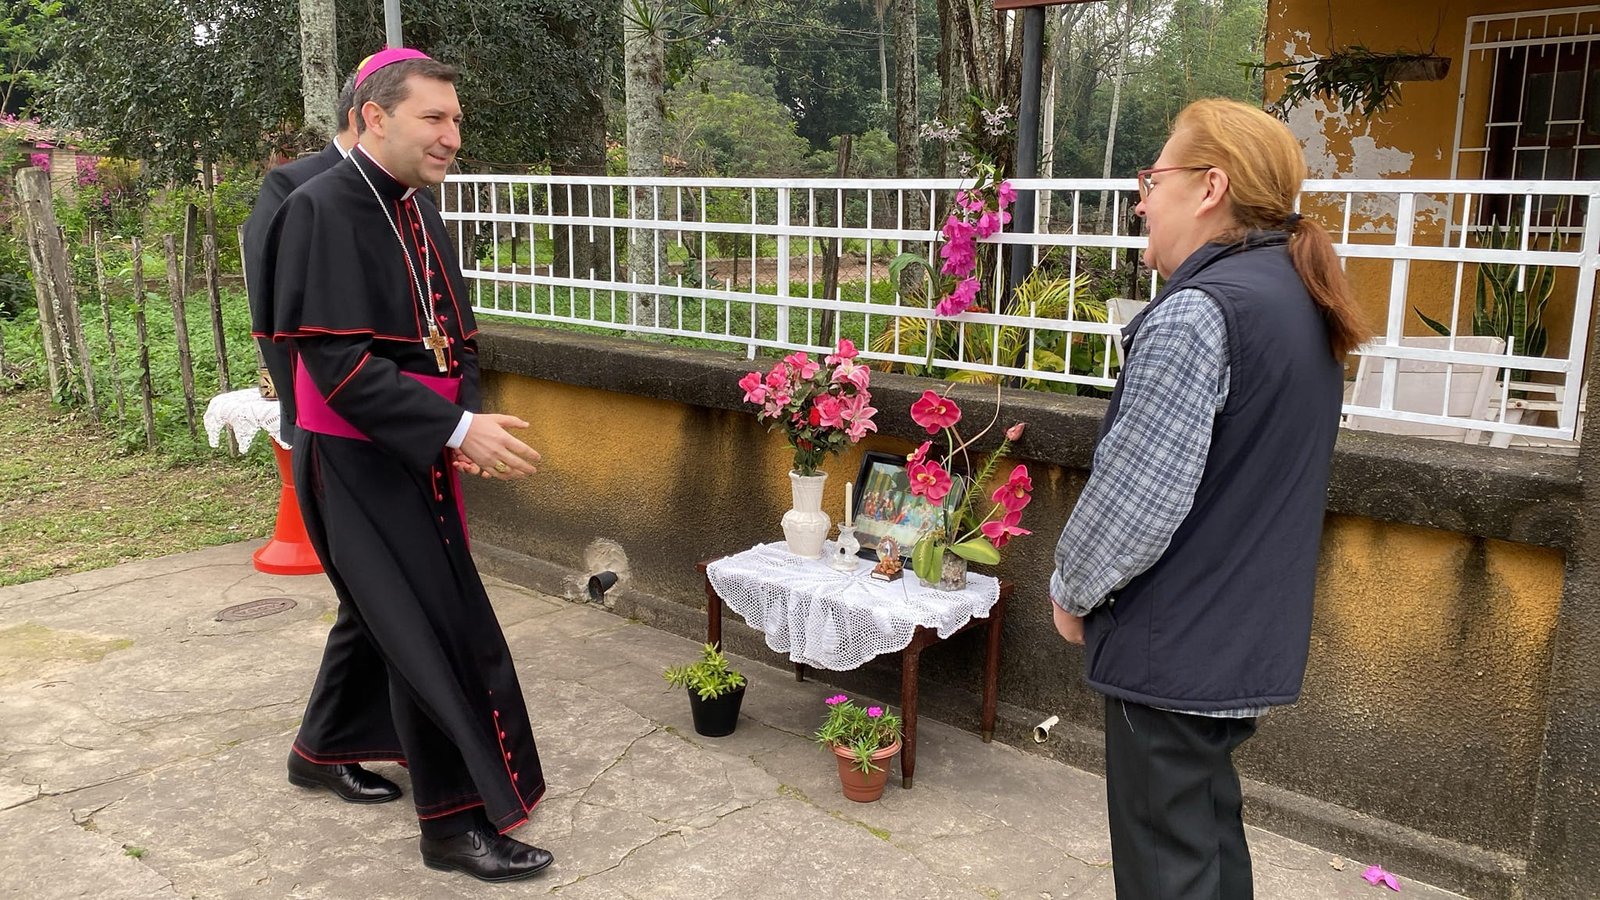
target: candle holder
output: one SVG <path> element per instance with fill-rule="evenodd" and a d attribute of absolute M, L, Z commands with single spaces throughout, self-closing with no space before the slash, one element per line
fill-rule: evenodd
<path fill-rule="evenodd" d="M 861 545 L 855 535 L 853 525 L 841 523 L 839 527 L 839 537 L 835 547 L 835 551 L 828 564 L 836 570 L 846 572 L 854 572 L 860 560 L 857 555 Z"/>

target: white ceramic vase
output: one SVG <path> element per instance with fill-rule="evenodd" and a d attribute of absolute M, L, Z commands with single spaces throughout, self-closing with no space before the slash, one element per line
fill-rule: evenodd
<path fill-rule="evenodd" d="M 811 559 L 821 559 L 824 541 L 831 528 L 831 519 L 821 509 L 823 489 L 827 477 L 825 473 L 809 476 L 803 476 L 791 471 L 790 476 L 793 507 L 784 514 L 781 521 L 789 552 L 801 557 Z"/>

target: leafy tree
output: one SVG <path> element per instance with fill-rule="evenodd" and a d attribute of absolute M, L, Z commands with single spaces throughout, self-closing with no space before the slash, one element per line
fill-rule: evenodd
<path fill-rule="evenodd" d="M 462 69 L 458 89 L 465 112 L 462 155 L 464 165 L 526 168 L 552 160 L 575 160 L 599 173 L 604 155 L 605 100 L 613 77 L 609 51 L 620 44 L 620 27 L 611 4 L 588 0 L 410 0 L 402 3 L 405 43 Z M 342 71 L 346 71 L 384 44 L 383 0 L 340 0 L 337 30 Z"/>
<path fill-rule="evenodd" d="M 25 118 L 31 110 L 36 94 L 42 83 L 46 47 L 51 31 L 60 21 L 63 5 L 59 0 L 14 0 L 9 6 L 9 17 L 0 24 L 0 111 Z"/>
<path fill-rule="evenodd" d="M 815 151 L 825 148 L 838 136 L 887 127 L 889 114 L 886 73 L 880 69 L 886 26 L 876 13 L 887 10 L 887 1 L 865 0 L 773 0 L 751 10 L 731 15 L 718 36 L 726 40 L 743 62 L 773 72 L 776 95 L 797 121 L 797 131 Z"/>
<path fill-rule="evenodd" d="M 58 55 L 49 72 L 48 112 L 54 120 L 102 139 L 114 155 L 143 160 L 159 175 L 188 181 L 203 161 L 259 158 L 286 122 L 298 122 L 300 102 L 298 53 L 283 50 L 296 47 L 297 10 L 293 3 L 241 3 L 230 0 L 80 0 L 50 42 Z"/>
<path fill-rule="evenodd" d="M 798 175 L 806 169 L 807 143 L 797 134 L 790 110 L 777 101 L 770 73 L 725 57 L 716 57 L 697 66 L 695 70 L 666 94 L 670 117 L 667 142 L 668 156 L 684 161 L 694 175 L 728 174 L 771 176 Z"/>

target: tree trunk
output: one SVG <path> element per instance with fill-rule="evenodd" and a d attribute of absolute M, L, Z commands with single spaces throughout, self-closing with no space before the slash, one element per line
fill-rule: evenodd
<path fill-rule="evenodd" d="M 1126 57 L 1133 25 L 1134 0 L 1127 0 L 1113 76 L 1113 91 L 1102 174 L 1102 178 L 1110 178 L 1120 110 L 1121 93 L 1125 74 Z M 1098 217 L 1102 225 L 1105 223 L 1109 192 L 1101 192 Z"/>
<path fill-rule="evenodd" d="M 887 52 L 887 37 L 883 30 L 887 24 L 881 16 L 878 21 L 880 30 L 878 37 L 878 48 L 880 68 L 880 84 L 881 104 L 885 110 L 889 107 L 889 82 Z"/>
<path fill-rule="evenodd" d="M 828 238 L 824 244 L 823 265 L 823 282 L 822 299 L 835 301 L 838 290 L 838 283 L 841 242 L 840 238 Z M 840 135 L 838 139 L 838 153 L 835 177 L 842 179 L 848 177 L 853 142 L 851 135 Z M 819 335 L 824 342 L 831 343 L 835 341 L 833 334 L 838 312 L 832 308 L 823 311 L 820 321 Z M 828 214 L 820 223 L 831 227 L 839 221 L 837 193 L 825 192 L 830 200 L 826 208 Z"/>
<path fill-rule="evenodd" d="M 959 0 L 938 0 L 940 36 L 940 51 L 937 61 L 940 84 L 940 99 L 937 116 L 939 122 L 946 127 L 954 126 L 962 113 L 961 102 L 966 93 L 965 71 L 960 61 L 962 52 L 956 19 L 963 13 L 956 7 Z M 935 169 L 935 177 L 946 178 L 949 173 L 950 141 L 940 141 Z"/>
<path fill-rule="evenodd" d="M 896 53 L 896 92 L 895 115 L 896 173 L 899 178 L 913 178 L 921 175 L 918 111 L 918 70 L 917 61 L 918 33 L 916 15 L 916 0 L 894 0 L 894 21 Z M 919 193 L 911 193 L 905 206 L 906 224 L 926 220 Z"/>
<path fill-rule="evenodd" d="M 1082 6 L 1062 6 L 1060 10 L 1055 35 L 1050 47 L 1041 132 L 1044 144 L 1042 177 L 1049 179 L 1055 178 L 1056 150 L 1056 108 L 1058 100 L 1058 85 L 1062 79 L 1062 71 L 1066 65 L 1071 32 L 1082 13 Z M 1043 191 L 1040 195 L 1039 232 L 1046 233 L 1050 232 L 1053 209 L 1053 191 Z"/>
<path fill-rule="evenodd" d="M 339 83 L 336 58 L 336 27 L 335 0 L 299 0 L 302 86 L 306 131 L 325 143 L 330 140 L 339 128 L 335 120 Z"/>
<path fill-rule="evenodd" d="M 551 174 L 593 177 L 605 176 L 607 119 L 605 99 L 609 91 L 609 80 L 601 71 L 580 86 L 582 99 L 570 109 L 566 127 L 553 131 L 551 152 Z M 586 278 L 602 266 L 603 249 L 608 246 L 609 233 L 589 226 L 568 226 L 555 228 L 552 273 L 569 277 Z M 596 215 L 597 208 L 604 211 L 605 193 L 592 187 L 573 185 L 569 192 L 565 186 L 556 186 L 551 201 L 553 214 L 587 217 Z M 572 27 L 564 36 L 571 42 L 586 41 L 587 30 Z M 537 246 L 530 235 L 530 266 L 537 263 L 532 250 Z"/>
<path fill-rule="evenodd" d="M 626 134 L 628 173 L 629 177 L 658 178 L 664 174 L 665 68 L 665 46 L 662 10 L 660 4 L 646 3 L 634 4 L 623 0 L 623 10 Z M 664 268 L 664 247 L 652 228 L 630 228 L 627 260 L 628 278 L 634 284 L 658 284 Z M 635 188 L 630 191 L 630 214 L 635 219 L 656 219 L 655 192 L 648 188 Z M 655 292 L 634 291 L 629 295 L 633 323 L 641 323 L 650 317 L 657 300 Z M 650 28 L 626 15 L 630 8 L 650 6 L 655 19 Z"/>

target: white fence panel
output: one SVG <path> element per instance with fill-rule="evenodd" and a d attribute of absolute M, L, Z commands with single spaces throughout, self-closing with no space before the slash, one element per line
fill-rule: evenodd
<path fill-rule="evenodd" d="M 827 352 L 841 336 L 854 340 L 868 359 L 899 363 L 951 377 L 987 379 L 1059 390 L 1110 388 L 1119 363 L 1113 298 L 1151 300 L 1160 280 L 1137 261 L 1143 243 L 1131 179 L 1016 180 L 1016 189 L 1039 191 L 1037 234 L 1004 232 L 983 243 L 999 248 L 1024 245 L 1038 270 L 1027 294 L 1006 308 L 999 251 L 980 256 L 980 307 L 949 320 L 936 317 L 916 278 L 891 279 L 890 261 L 909 252 L 937 267 L 942 218 L 961 182 L 953 179 L 740 179 L 461 175 L 441 186 L 441 209 L 457 233 L 457 246 L 478 313 L 696 342 L 732 349 Z M 1377 332 L 1352 361 L 1351 374 L 1379 381 L 1378 389 L 1352 384 L 1345 410 L 1357 428 L 1381 420 L 1458 428 L 1496 443 L 1574 441 L 1584 401 L 1582 378 L 1600 249 L 1600 182 L 1417 180 L 1316 180 L 1305 182 L 1300 211 L 1327 227 Z M 1513 326 L 1502 356 L 1409 339 L 1437 335 L 1425 316 L 1455 335 L 1474 335 L 1474 313 L 1496 309 L 1478 298 L 1503 294 L 1513 308 L 1547 295 L 1545 346 L 1525 346 L 1538 333 Z M 1497 373 L 1488 404 L 1465 415 L 1448 403 L 1456 366 L 1475 379 L 1489 366 Z M 1442 389 L 1420 387 L 1410 372 L 1437 368 L 1405 362 L 1443 365 Z M 831 259 L 838 268 L 829 290 L 827 271 Z"/>

